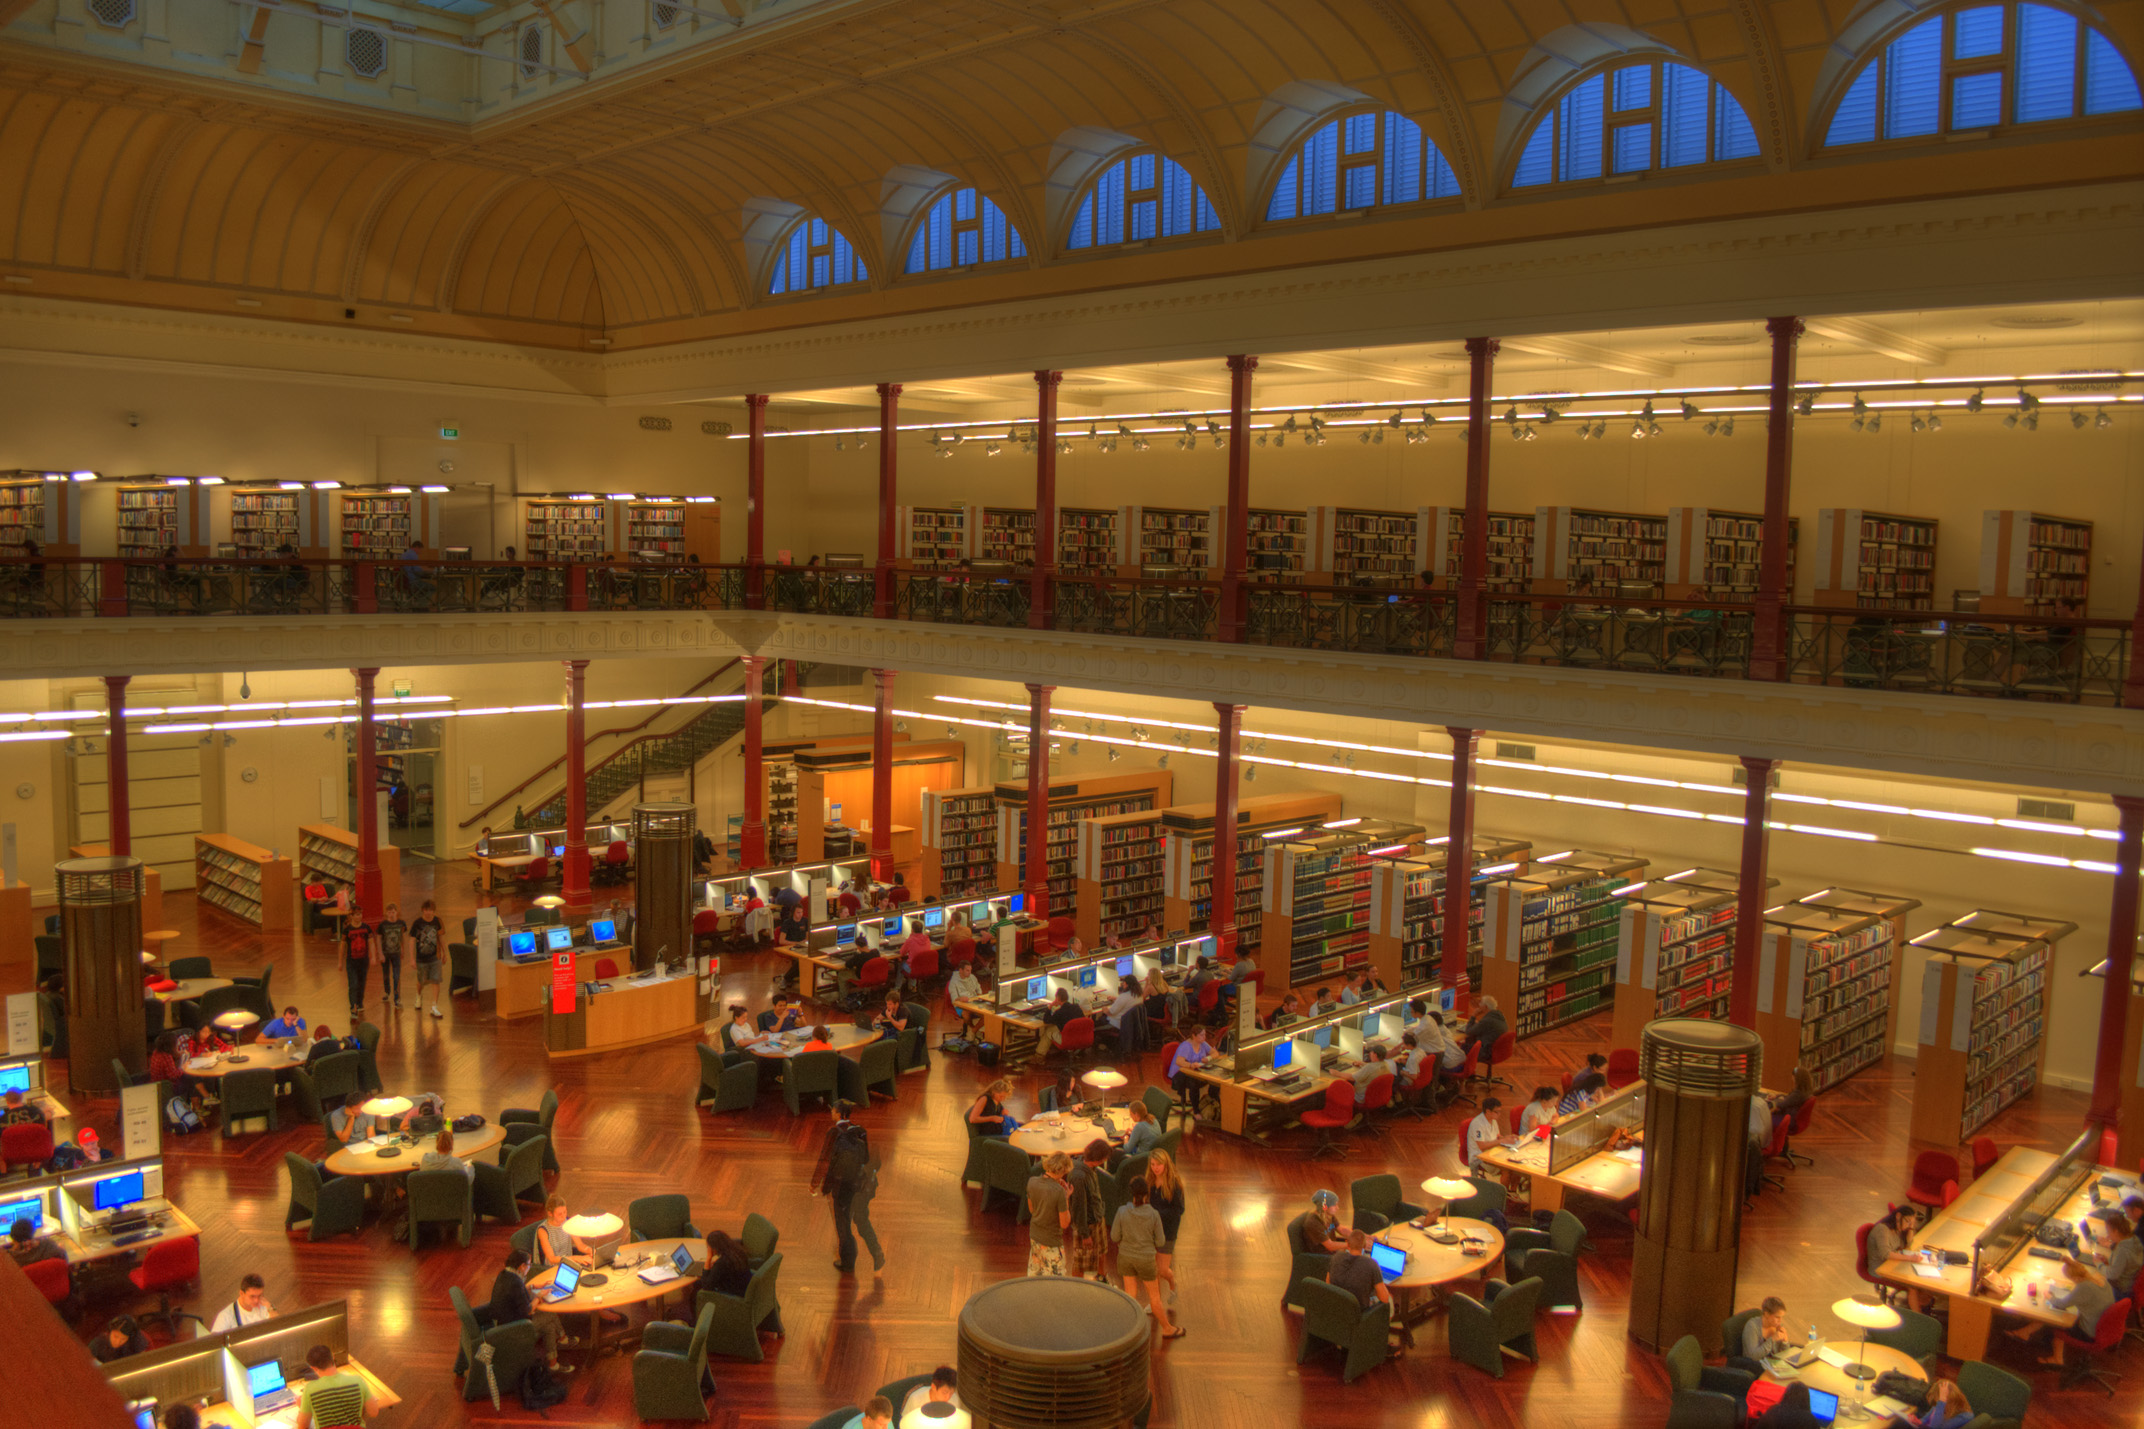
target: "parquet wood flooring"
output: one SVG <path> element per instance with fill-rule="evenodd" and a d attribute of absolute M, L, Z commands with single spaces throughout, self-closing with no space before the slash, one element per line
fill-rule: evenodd
<path fill-rule="evenodd" d="M 441 1091 L 455 1112 L 535 1105 L 548 1085 L 560 1090 L 558 1190 L 578 1208 L 624 1211 L 634 1195 L 684 1190 L 702 1229 L 761 1212 L 782 1228 L 784 1339 L 768 1339 L 764 1364 L 716 1360 L 712 1423 L 732 1429 L 798 1425 L 953 1357 L 953 1313 L 973 1290 L 1024 1270 L 1026 1235 L 1007 1210 L 978 1214 L 979 1191 L 960 1187 L 963 1108 L 989 1076 L 966 1060 L 940 1058 L 863 1115 L 885 1166 L 873 1218 L 891 1261 L 882 1276 L 837 1277 L 828 1209 L 809 1187 L 825 1116 L 789 1117 L 778 1096 L 764 1094 L 756 1111 L 715 1117 L 690 1105 L 698 1064 L 685 1041 L 550 1065 L 537 1019 L 502 1024 L 467 997 L 438 1022 L 414 1006 L 382 1015 L 377 985 L 367 1014 L 384 1029 L 380 1066 L 390 1089 Z M 1643 1426 L 1663 1422 L 1667 1387 L 1657 1358 L 1626 1340 L 1630 1229 L 1618 1212 L 1580 1205 L 1599 1249 L 1583 1261 L 1584 1313 L 1539 1319 L 1540 1365 L 1513 1364 L 1502 1382 L 1445 1358 L 1442 1322 L 1432 1321 L 1411 1353 L 1343 1388 L 1332 1360 L 1295 1365 L 1297 1318 L 1277 1308 L 1287 1263 L 1283 1229 L 1316 1189 L 1389 1168 L 1408 1182 L 1457 1167 L 1458 1117 L 1387 1123 L 1348 1162 L 1305 1163 L 1290 1136 L 1266 1150 L 1210 1131 L 1187 1135 L 1181 1155 L 1190 1199 L 1177 1260 L 1185 1338 L 1155 1352 L 1156 1426 L 1209 1429 L 1267 1426 Z M 406 1402 L 380 1422 L 424 1427 L 533 1421 L 518 1405 L 464 1404 L 451 1370 L 457 1340 L 447 1287 L 484 1299 L 511 1229 L 481 1222 L 470 1249 L 433 1247 L 414 1257 L 381 1226 L 318 1245 L 283 1231 L 285 1149 L 317 1155 L 319 1128 L 287 1120 L 280 1131 L 225 1142 L 215 1131 L 167 1143 L 168 1187 L 203 1227 L 203 1283 L 186 1303 L 211 1316 L 247 1270 L 261 1272 L 280 1307 L 346 1296 L 354 1309 L 353 1349 L 387 1376 Z M 1786 1173 L 1787 1192 L 1766 1194 L 1745 1221 L 1740 1303 L 1772 1292 L 1832 1330 L 1826 1306 L 1864 1287 L 1852 1271 L 1852 1230 L 1904 1191 L 1912 1065 L 1880 1066 L 1825 1095 L 1811 1133 L 1796 1142 L 1817 1164 Z M 270 939 L 178 894 L 167 898 L 168 920 L 183 933 L 171 952 L 208 954 L 221 974 L 275 962 L 277 999 L 345 1031 L 343 979 L 329 940 L 293 934 Z M 2119 1395 L 2064 1390 L 2036 1371 L 2033 1422 L 2090 1429 L 2135 1425 L 2144 1411 L 2144 1355 L 2131 1349 Z M 557 1426 L 634 1424 L 629 1363 L 612 1358 L 547 1417 Z M 2084 1095 L 2043 1089 L 1990 1128 L 1998 1142 L 2056 1147 L 2081 1123 Z M 1526 1044 L 1504 1072 L 1521 1091 L 1607 1046 L 1603 1016 Z M 432 881 L 451 930 L 478 899 L 460 865 L 405 867 L 404 908 L 413 909 Z M 780 959 L 748 956 L 726 962 L 725 993 L 761 1007 Z M 95 1295 L 76 1324 L 82 1334 L 133 1302 L 130 1292 Z M 73 1098 L 116 1145 L 111 1099 Z M 1153 1053 L 1131 1073 L 1134 1088 L 1161 1076 Z M 1015 1110 L 1026 1115 L 1035 1078 L 1023 1077 Z"/>

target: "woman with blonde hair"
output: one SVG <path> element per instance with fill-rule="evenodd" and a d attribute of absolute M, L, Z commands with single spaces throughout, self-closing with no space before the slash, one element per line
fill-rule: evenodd
<path fill-rule="evenodd" d="M 1954 1379 L 1937 1378 L 1930 1386 L 1926 1407 L 1917 1413 L 1906 1416 L 1907 1421 L 1924 1429 L 1962 1429 L 1977 1416 Z"/>
<path fill-rule="evenodd" d="M 1176 1282 L 1172 1266 L 1178 1234 L 1185 1207 L 1184 1185 L 1172 1157 L 1167 1151 L 1158 1148 L 1149 1153 L 1145 1176 L 1149 1186 L 1150 1202 L 1161 1219 L 1163 1238 L 1155 1256 L 1157 1277 L 1168 1286 L 1171 1303 L 1176 1299 Z"/>
<path fill-rule="evenodd" d="M 970 1136 L 1008 1136 L 1018 1123 L 1005 1112 L 1004 1099 L 1012 1090 L 1011 1080 L 1001 1077 L 985 1088 L 971 1105 L 966 1118 L 970 1125 Z"/>

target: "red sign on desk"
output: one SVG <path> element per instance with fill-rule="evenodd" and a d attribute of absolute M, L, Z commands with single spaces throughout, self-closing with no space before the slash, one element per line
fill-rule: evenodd
<path fill-rule="evenodd" d="M 569 1014 L 575 1010 L 576 990 L 575 955 L 569 950 L 561 950 L 554 955 L 552 993 L 552 1012 L 559 1015 Z"/>

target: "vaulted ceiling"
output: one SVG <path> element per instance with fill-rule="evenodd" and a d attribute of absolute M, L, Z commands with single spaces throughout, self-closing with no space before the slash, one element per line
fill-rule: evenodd
<path fill-rule="evenodd" d="M 2133 122 L 2026 144 L 1998 141 L 1841 158 L 1815 155 L 1809 121 L 1837 76 L 1841 43 L 1920 8 L 1905 0 L 956 0 L 829 1 L 768 27 L 609 78 L 558 87 L 553 98 L 469 125 L 403 119 L 36 42 L 37 11 L 0 34 L 0 268 L 19 292 L 409 329 L 534 344 L 639 346 L 758 329 L 1489 242 L 2002 187 L 2137 177 L 2140 156 Z M 1514 198 L 1501 191 L 1515 136 L 1513 93 L 1576 57 L 1638 45 L 1665 47 L 1729 86 L 1755 123 L 1765 157 L 1732 173 Z M 1274 93 L 1304 79 L 1346 87 L 1418 119 L 1450 158 L 1467 197 L 1457 207 L 1269 230 L 1256 223 L 1256 143 Z M 1182 161 L 1211 197 L 1224 225 L 1220 241 L 1072 258 L 1058 253 L 1042 217 L 1054 143 L 1079 125 L 1119 131 Z M 898 280 L 877 221 L 883 177 L 902 164 L 941 170 L 981 187 L 1028 238 L 1029 262 L 937 280 Z M 867 289 L 798 300 L 769 300 L 745 264 L 745 201 L 761 195 L 818 212 L 856 243 L 873 276 Z M 2144 47 L 2144 0 L 2108 0 L 2093 13 L 2128 54 Z"/>

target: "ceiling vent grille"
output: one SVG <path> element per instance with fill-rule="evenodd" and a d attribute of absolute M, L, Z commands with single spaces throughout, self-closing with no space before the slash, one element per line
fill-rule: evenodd
<path fill-rule="evenodd" d="M 102 25 L 116 29 L 123 29 L 135 20 L 137 13 L 136 0 L 88 0 L 88 11 Z"/>
<path fill-rule="evenodd" d="M 656 0 L 652 7 L 653 25 L 660 30 L 667 30 L 676 23 L 680 12 L 677 5 Z"/>
<path fill-rule="evenodd" d="M 2075 803 L 2036 798 L 2020 797 L 2017 801 L 2017 817 L 2022 818 L 2074 822 L 2076 817 Z"/>
<path fill-rule="evenodd" d="M 520 32 L 518 43 L 521 77 L 525 80 L 533 80 L 541 74 L 543 66 L 543 35 L 540 28 L 531 24 Z"/>
<path fill-rule="evenodd" d="M 1496 758 L 1516 761 L 1532 761 L 1536 759 L 1536 746 L 1529 744 L 1500 742 L 1494 744 L 1494 753 Z"/>
<path fill-rule="evenodd" d="M 374 29 L 354 28 L 346 31 L 345 46 L 345 59 L 352 71 L 366 78 L 375 78 L 384 72 L 387 64 L 387 44 L 384 34 Z"/>

